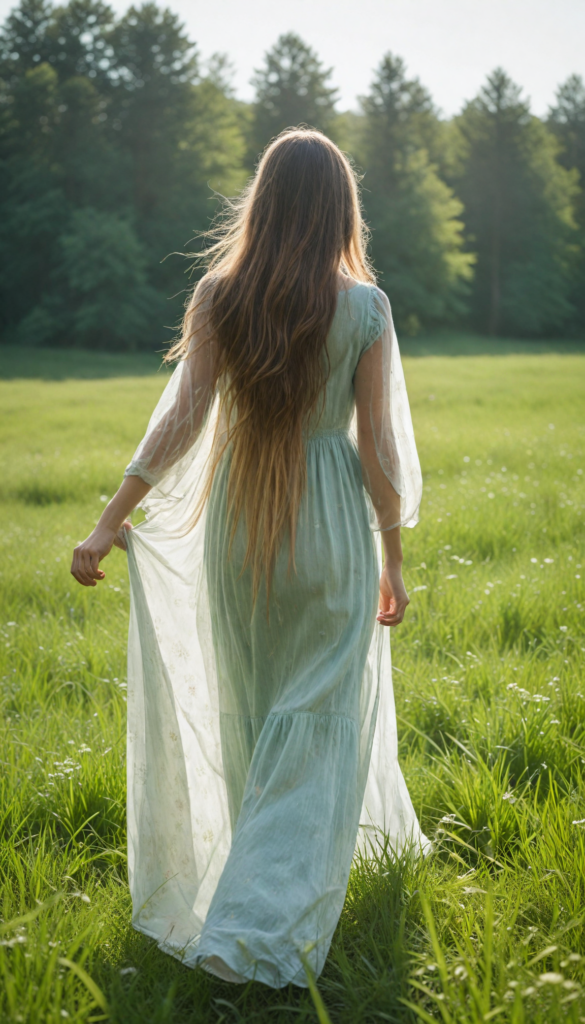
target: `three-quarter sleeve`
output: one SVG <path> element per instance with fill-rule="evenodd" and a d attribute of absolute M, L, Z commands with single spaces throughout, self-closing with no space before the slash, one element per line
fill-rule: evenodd
<path fill-rule="evenodd" d="M 191 335 L 188 352 L 180 361 L 171 377 L 151 418 L 146 432 L 125 472 L 125 476 L 138 476 L 153 487 L 165 489 L 169 475 L 176 476 L 179 465 L 192 449 L 206 422 L 214 398 L 215 352 L 213 337 L 209 322 L 209 304 L 201 295 L 200 286 L 195 291 L 191 305 L 190 324 Z"/>
<path fill-rule="evenodd" d="M 416 526 L 422 493 L 422 478 L 413 429 L 403 371 L 388 298 L 379 288 L 372 288 L 361 354 L 354 377 L 358 445 L 364 485 L 374 506 L 378 530 L 389 530 L 399 525 L 410 527 Z"/>

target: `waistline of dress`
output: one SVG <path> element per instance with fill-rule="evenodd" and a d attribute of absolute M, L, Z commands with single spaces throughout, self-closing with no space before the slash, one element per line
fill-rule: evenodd
<path fill-rule="evenodd" d="M 306 445 L 317 443 L 323 440 L 332 439 L 344 439 L 348 441 L 350 440 L 349 430 L 341 428 L 334 429 L 317 430 L 312 432 L 304 437 L 304 441 Z"/>

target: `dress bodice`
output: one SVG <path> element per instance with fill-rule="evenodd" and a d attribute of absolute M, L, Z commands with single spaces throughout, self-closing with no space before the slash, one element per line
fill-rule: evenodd
<path fill-rule="evenodd" d="M 358 283 L 350 289 L 339 291 L 336 310 L 327 339 L 327 353 L 329 361 L 329 372 L 325 394 L 325 404 L 317 425 L 312 429 L 316 432 L 335 430 L 347 430 L 353 414 L 354 404 L 354 375 L 361 356 L 374 341 L 380 336 L 386 325 L 376 300 L 377 290 L 373 285 Z"/>

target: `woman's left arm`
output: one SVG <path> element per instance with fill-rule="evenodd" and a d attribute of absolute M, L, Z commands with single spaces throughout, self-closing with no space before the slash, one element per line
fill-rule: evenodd
<path fill-rule="evenodd" d="M 71 572 L 77 581 L 84 586 L 96 586 L 98 580 L 104 579 L 106 573 L 99 568 L 100 561 L 108 555 L 114 545 L 124 549 L 126 545 L 122 531 L 131 529 L 131 523 L 126 519 L 132 510 L 141 502 L 151 489 L 150 485 L 137 476 L 127 476 L 114 496 L 104 510 L 95 528 L 86 540 L 74 549 Z"/>

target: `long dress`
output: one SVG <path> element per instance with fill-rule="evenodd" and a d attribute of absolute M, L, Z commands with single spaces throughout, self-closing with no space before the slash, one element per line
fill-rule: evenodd
<path fill-rule="evenodd" d="M 323 414 L 306 436 L 307 485 L 298 521 L 294 570 L 289 570 L 288 540 L 283 542 L 276 563 L 268 608 L 264 589 L 253 606 L 250 569 L 240 572 L 246 544 L 245 524 L 240 520 L 229 556 L 230 521 L 226 496 L 230 454 L 228 448 L 216 472 L 209 500 L 195 526 L 193 512 L 206 479 L 219 401 L 212 391 L 213 340 L 202 324 L 191 353 L 175 370 L 126 474 L 138 475 L 154 486 L 144 504 L 148 519 L 130 533 L 128 547 L 131 594 L 128 671 L 128 851 L 134 927 L 158 941 L 159 947 L 193 967 L 217 956 L 241 980 L 256 979 L 274 987 L 307 984 L 307 968 L 320 975 L 344 901 L 354 851 L 372 851 L 383 834 L 394 849 L 427 849 L 399 765 L 388 631 L 376 623 L 380 552 L 380 498 L 374 514 L 370 496 L 380 469 L 400 499 L 381 526 L 415 526 L 421 494 L 421 477 L 397 344 L 387 297 L 373 285 L 359 284 L 340 292 L 327 343 L 329 370 Z M 372 445 L 357 445 L 352 425 L 355 409 L 355 379 L 361 359 L 371 349 L 366 394 Z"/>

